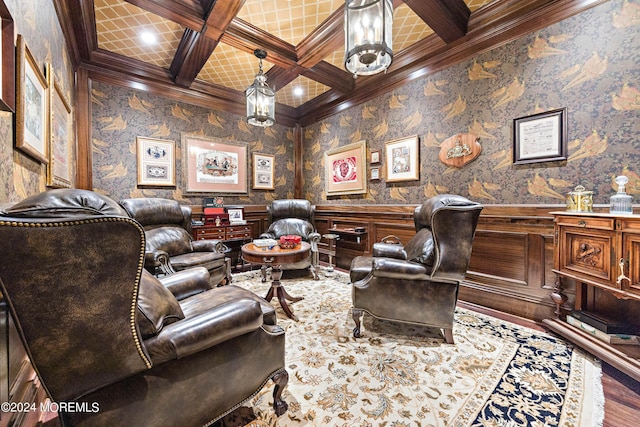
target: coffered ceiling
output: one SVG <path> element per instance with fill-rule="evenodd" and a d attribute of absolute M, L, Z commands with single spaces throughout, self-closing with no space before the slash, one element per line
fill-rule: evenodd
<path fill-rule="evenodd" d="M 344 68 L 344 0 L 54 0 L 65 34 L 70 41 L 75 66 L 88 68 L 91 78 L 129 84 L 134 87 L 185 98 L 189 102 L 244 114 L 244 91 L 253 81 L 258 68 L 258 60 L 252 53 L 257 47 L 268 51 L 263 66 L 269 85 L 276 90 L 276 121 L 289 126 L 296 124 L 307 125 L 350 106 L 363 102 L 418 77 L 434 72 L 477 53 L 568 16 L 603 1 L 592 0 L 394 0 L 393 47 L 395 60 L 386 74 L 354 78 Z M 143 37 L 150 37 L 153 41 L 145 42 Z"/>

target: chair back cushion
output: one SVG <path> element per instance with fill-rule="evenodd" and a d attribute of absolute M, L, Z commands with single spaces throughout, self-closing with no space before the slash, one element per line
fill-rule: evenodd
<path fill-rule="evenodd" d="M 139 290 L 136 321 L 143 339 L 157 335 L 165 325 L 184 319 L 184 314 L 175 296 L 156 278 L 147 271 L 143 269 Z"/>
<path fill-rule="evenodd" d="M 129 199 L 124 199 L 120 201 L 120 205 L 125 209 L 129 216 L 137 220 L 146 230 L 149 226 L 166 225 L 173 225 L 181 227 L 190 232 L 191 210 L 190 206 L 181 205 L 175 200 L 160 198 L 133 198 Z"/>
<path fill-rule="evenodd" d="M 271 205 L 267 208 L 269 220 L 270 223 L 285 218 L 296 218 L 308 221 L 313 224 L 314 222 L 315 207 L 308 200 L 302 199 L 284 199 L 280 200 L 274 200 Z"/>
<path fill-rule="evenodd" d="M 433 238 L 431 231 L 427 228 L 422 228 L 415 234 L 405 246 L 404 249 L 406 253 L 406 259 L 410 261 L 417 262 L 429 267 L 433 265 L 435 254 L 435 250 Z"/>
<path fill-rule="evenodd" d="M 89 215 L 101 216 L 105 215 L 116 216 L 128 216 L 128 213 L 118 204 L 112 199 L 89 190 L 75 189 L 53 189 L 29 197 L 2 211 L 2 214 L 18 218 L 61 218 L 78 215 L 84 216 Z"/>
<path fill-rule="evenodd" d="M 296 235 L 301 236 L 303 240 L 307 240 L 310 233 L 314 232 L 314 228 L 310 222 L 296 218 L 287 218 L 278 220 L 271 224 L 268 231 L 274 235 L 277 240 L 280 236 L 291 235 Z"/>

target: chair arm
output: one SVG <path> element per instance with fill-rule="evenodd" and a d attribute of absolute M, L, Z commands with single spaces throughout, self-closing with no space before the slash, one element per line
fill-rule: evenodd
<path fill-rule="evenodd" d="M 177 358 L 182 358 L 258 329 L 263 325 L 263 313 L 258 301 L 247 298 L 233 300 L 211 308 L 192 316 L 165 326 L 156 339 L 165 343 L 162 347 L 171 346 Z"/>
<path fill-rule="evenodd" d="M 177 300 L 181 300 L 202 292 L 212 289 L 209 279 L 210 275 L 206 267 L 194 267 L 174 273 L 170 275 L 159 277 L 160 282 L 175 296 Z"/>
<path fill-rule="evenodd" d="M 270 232 L 265 232 L 261 234 L 260 234 L 259 238 L 262 239 L 276 239 L 276 237 L 274 233 Z"/>
<path fill-rule="evenodd" d="M 421 264 L 404 260 L 400 260 L 391 258 L 373 258 L 372 265 L 371 276 L 378 278 L 384 278 L 408 280 L 423 281 L 430 280 L 430 277 L 425 266 Z"/>
<path fill-rule="evenodd" d="M 196 240 L 192 241 L 192 250 L 196 252 L 213 252 L 224 253 L 226 247 L 222 241 L 214 239 L 206 239 L 202 240 Z"/>
<path fill-rule="evenodd" d="M 377 257 L 382 257 L 393 258 L 397 259 L 406 260 L 407 255 L 403 245 L 397 244 L 377 242 L 373 244 L 372 256 Z"/>
<path fill-rule="evenodd" d="M 321 235 L 317 232 L 313 232 L 308 235 L 308 240 L 311 246 L 311 251 L 314 252 L 318 252 L 318 243 L 321 239 Z"/>
<path fill-rule="evenodd" d="M 153 267 L 155 271 L 155 269 L 159 268 L 163 274 L 172 274 L 176 272 L 171 265 L 170 260 L 169 254 L 165 251 L 159 250 L 154 250 L 145 252 L 145 266 L 149 267 Z"/>

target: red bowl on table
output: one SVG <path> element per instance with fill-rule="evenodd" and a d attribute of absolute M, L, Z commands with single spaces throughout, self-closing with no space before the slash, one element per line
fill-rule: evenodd
<path fill-rule="evenodd" d="M 295 235 L 284 235 L 286 236 L 281 236 L 279 240 L 279 246 L 283 249 L 293 249 L 299 245 L 302 239 L 301 236 Z"/>

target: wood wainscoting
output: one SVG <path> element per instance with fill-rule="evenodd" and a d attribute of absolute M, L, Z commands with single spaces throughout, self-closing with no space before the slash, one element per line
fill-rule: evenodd
<path fill-rule="evenodd" d="M 553 217 L 549 212 L 565 209 L 564 205 L 486 205 L 481 214 L 473 245 L 473 251 L 467 275 L 458 296 L 462 300 L 537 321 L 553 316 L 555 307 L 549 296 L 555 288 L 556 278 L 553 269 L 554 230 Z M 318 232 L 322 234 L 363 227 L 365 231 L 357 241 L 352 234 L 340 234 L 335 261 L 338 267 L 348 270 L 352 259 L 356 256 L 371 253 L 372 245 L 387 235 L 397 235 L 404 244 L 414 235 L 413 212 L 417 205 L 317 205 L 315 219 Z M 563 289 L 568 298 L 567 309 L 573 305 L 574 291 L 570 285 Z"/>

